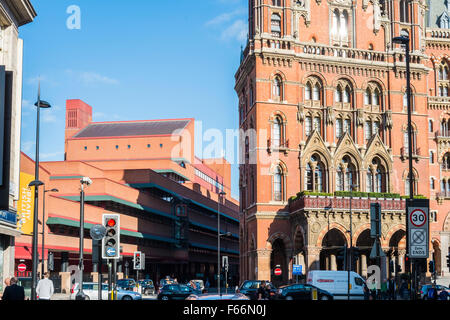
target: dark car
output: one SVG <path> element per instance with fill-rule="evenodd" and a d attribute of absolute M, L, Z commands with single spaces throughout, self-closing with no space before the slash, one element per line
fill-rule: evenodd
<path fill-rule="evenodd" d="M 186 285 L 178 284 L 168 284 L 170 285 L 166 285 L 160 289 L 157 299 L 160 300 L 184 300 L 192 294 L 196 294 L 196 293 L 193 289 Z"/>
<path fill-rule="evenodd" d="M 122 288 L 120 289 L 132 291 L 136 288 L 136 283 L 134 279 L 119 279 L 121 280 L 117 280 L 117 287 Z"/>
<path fill-rule="evenodd" d="M 277 296 L 277 300 L 313 300 L 313 291 L 317 289 L 317 300 L 333 300 L 333 295 L 326 291 L 309 284 L 293 284 L 291 285 L 287 285 L 279 287 Z"/>
<path fill-rule="evenodd" d="M 424 300 L 428 300 L 428 293 L 429 289 L 433 286 L 430 284 L 428 285 L 423 285 L 421 288 L 420 294 L 420 298 Z M 441 290 L 446 290 L 450 295 L 450 289 L 447 287 L 439 285 L 436 285 L 436 288 L 438 292 L 438 295 Z M 450 298 L 449 299 L 450 301 Z"/>
<path fill-rule="evenodd" d="M 245 280 L 239 288 L 239 293 L 245 294 L 247 296 L 252 300 L 258 300 L 257 292 L 260 286 L 263 281 L 266 282 L 266 286 L 270 289 L 270 298 L 271 300 L 275 298 L 277 294 L 277 289 L 271 282 L 262 280 Z"/>
<path fill-rule="evenodd" d="M 142 293 L 147 295 L 152 294 L 152 295 L 155 294 L 155 287 L 153 281 L 149 279 L 144 279 L 146 280 L 140 280 L 139 279 L 138 284 L 142 289 Z"/>

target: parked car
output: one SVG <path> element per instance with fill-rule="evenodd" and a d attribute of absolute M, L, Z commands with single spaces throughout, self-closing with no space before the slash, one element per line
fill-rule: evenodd
<path fill-rule="evenodd" d="M 144 279 L 146 280 L 139 280 L 138 283 L 140 287 L 142 287 L 141 293 L 148 295 L 154 295 L 155 293 L 155 287 L 153 281 L 149 279 Z"/>
<path fill-rule="evenodd" d="M 313 300 L 313 291 L 317 289 L 317 300 L 332 300 L 334 299 L 332 294 L 326 291 L 311 285 L 307 284 L 293 284 L 291 285 L 287 285 L 279 287 L 277 297 L 278 300 Z"/>
<path fill-rule="evenodd" d="M 185 299 L 188 300 L 250 300 L 250 298 L 243 294 L 239 293 L 236 293 L 232 294 L 222 294 L 221 296 L 218 294 L 201 294 L 195 295 L 197 294 L 192 294 Z"/>
<path fill-rule="evenodd" d="M 205 288 L 204 282 L 203 280 L 195 279 L 194 280 L 190 280 L 195 283 L 197 283 L 195 284 L 199 287 L 199 291 L 200 290 L 203 292 Z"/>
<path fill-rule="evenodd" d="M 260 285 L 263 280 L 247 280 L 242 283 L 242 285 L 238 288 L 238 292 L 243 294 L 247 296 L 252 300 L 256 300 L 258 299 L 257 294 L 257 290 L 259 289 Z M 264 281 L 266 282 L 266 286 L 270 289 L 270 299 L 274 299 L 276 297 L 277 293 L 278 292 L 276 287 L 270 282 L 268 281 Z"/>
<path fill-rule="evenodd" d="M 121 279 L 117 280 L 117 286 L 125 290 L 133 291 L 136 287 L 136 282 L 135 280 L 130 278 L 131 279 Z"/>
<path fill-rule="evenodd" d="M 347 299 L 348 293 L 348 271 L 332 271 L 314 270 L 307 273 L 307 284 L 315 286 L 332 294 L 335 300 Z M 350 300 L 364 300 L 364 286 L 366 283 L 364 279 L 360 275 L 352 271 L 350 273 Z"/>
<path fill-rule="evenodd" d="M 429 285 L 424 285 L 421 287 L 420 296 L 421 299 L 426 300 L 428 299 L 428 291 L 432 286 L 432 284 L 427 284 Z M 436 285 L 436 288 L 438 292 L 438 295 L 441 290 L 446 290 L 450 295 L 450 289 L 447 287 L 440 285 Z M 450 301 L 450 298 L 449 299 Z"/>
<path fill-rule="evenodd" d="M 157 297 L 158 300 L 184 300 L 192 294 L 196 294 L 196 292 L 190 287 L 186 285 L 178 284 L 169 284 L 161 288 L 159 293 Z"/>
<path fill-rule="evenodd" d="M 86 300 L 98 300 L 98 283 L 90 282 L 83 282 L 83 293 L 87 296 Z M 142 300 L 142 296 L 140 293 L 123 289 L 117 286 L 117 300 Z M 108 300 L 109 295 L 108 288 L 108 284 L 102 284 L 102 290 L 101 294 L 102 300 Z M 78 292 L 79 288 L 79 283 L 77 283 L 72 286 L 70 300 L 76 300 L 76 296 Z"/>

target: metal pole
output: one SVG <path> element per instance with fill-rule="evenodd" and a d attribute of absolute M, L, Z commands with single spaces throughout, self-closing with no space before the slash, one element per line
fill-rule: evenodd
<path fill-rule="evenodd" d="M 38 198 L 38 185 L 36 185 L 34 192 L 34 204 L 33 227 L 32 250 L 32 278 L 31 299 L 36 301 L 36 288 L 37 284 L 36 282 L 37 278 L 38 248 L 38 211 L 39 207 Z M 39 181 L 39 152 L 40 114 L 40 85 L 39 83 L 38 96 L 37 114 L 36 133 L 36 143 L 35 166 L 35 181 Z"/>
<path fill-rule="evenodd" d="M 350 300 L 350 276 L 352 261 L 351 257 L 352 251 L 352 207 L 353 185 L 351 185 L 350 188 L 350 204 L 349 209 L 350 227 L 350 249 L 349 254 L 347 259 L 348 261 L 348 283 L 347 290 L 348 300 Z"/>
<path fill-rule="evenodd" d="M 102 259 L 103 261 L 102 256 L 100 251 L 101 245 L 101 240 L 92 240 L 94 241 L 98 241 L 99 245 L 97 247 L 98 255 L 99 259 L 98 266 L 98 300 L 102 300 Z"/>
<path fill-rule="evenodd" d="M 114 287 L 113 285 L 114 291 L 114 300 L 117 300 L 117 259 L 114 259 L 113 264 L 113 275 Z"/>
<path fill-rule="evenodd" d="M 111 280 L 112 282 L 112 268 L 110 259 L 109 258 L 107 263 L 108 265 L 108 300 L 113 300 L 113 296 L 114 296 L 112 289 Z"/>
<path fill-rule="evenodd" d="M 81 183 L 80 200 L 80 228 L 79 232 L 80 236 L 79 253 L 79 259 L 80 281 L 80 288 L 78 293 L 77 296 L 79 296 L 78 300 L 84 300 L 83 285 L 83 274 L 84 266 L 83 262 L 84 240 L 84 185 L 85 184 Z"/>
<path fill-rule="evenodd" d="M 406 47 L 406 64 L 407 98 L 408 120 L 408 144 L 409 182 L 409 199 L 412 201 L 414 198 L 414 191 L 413 168 L 413 142 L 412 119 L 411 96 L 411 88 L 410 65 L 410 40 L 408 37 L 408 41 L 405 43 Z M 406 232 L 407 250 L 409 250 L 408 220 L 406 224 Z M 415 262 L 412 258 L 410 263 L 411 263 L 414 275 L 415 267 Z M 413 286 L 415 288 L 415 279 L 413 279 L 410 294 L 413 292 Z M 405 254 L 409 257 L 409 251 Z"/>
<path fill-rule="evenodd" d="M 220 284 L 221 267 L 220 260 L 220 195 L 219 193 L 218 202 L 218 221 L 217 219 L 218 227 L 218 254 L 217 258 L 218 266 L 217 273 L 218 279 L 217 277 L 218 292 L 221 297 Z"/>
<path fill-rule="evenodd" d="M 42 230 L 42 241 L 41 260 L 41 279 L 44 279 L 44 260 L 45 256 L 44 252 L 45 248 L 44 242 L 45 224 L 45 204 L 46 192 L 48 192 L 48 190 L 45 190 L 45 186 L 44 185 L 43 200 L 43 211 Z"/>

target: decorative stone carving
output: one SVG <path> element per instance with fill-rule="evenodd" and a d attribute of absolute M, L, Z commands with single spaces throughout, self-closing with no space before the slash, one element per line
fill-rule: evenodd
<path fill-rule="evenodd" d="M 385 119 L 385 127 L 389 129 L 392 129 L 393 125 L 392 115 L 392 111 L 388 110 L 387 110 L 384 115 Z"/>
<path fill-rule="evenodd" d="M 321 226 L 320 223 L 316 222 L 312 224 L 311 228 L 311 232 L 313 233 L 317 233 L 321 230 Z"/>
<path fill-rule="evenodd" d="M 304 105 L 300 103 L 298 105 L 297 118 L 298 122 L 303 123 L 303 122 L 305 118 Z"/>
<path fill-rule="evenodd" d="M 358 109 L 357 112 L 357 126 L 363 126 L 364 124 L 364 111 L 362 109 Z"/>
<path fill-rule="evenodd" d="M 335 120 L 334 110 L 333 107 L 329 106 L 327 107 L 326 118 L 326 123 L 329 125 L 333 125 Z"/>

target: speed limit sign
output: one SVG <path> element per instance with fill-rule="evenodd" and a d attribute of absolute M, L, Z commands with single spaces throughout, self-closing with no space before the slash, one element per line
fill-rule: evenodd
<path fill-rule="evenodd" d="M 408 230 L 408 247 L 409 257 L 413 259 L 428 258 L 429 254 L 429 200 L 425 199 L 408 200 L 407 216 Z"/>

